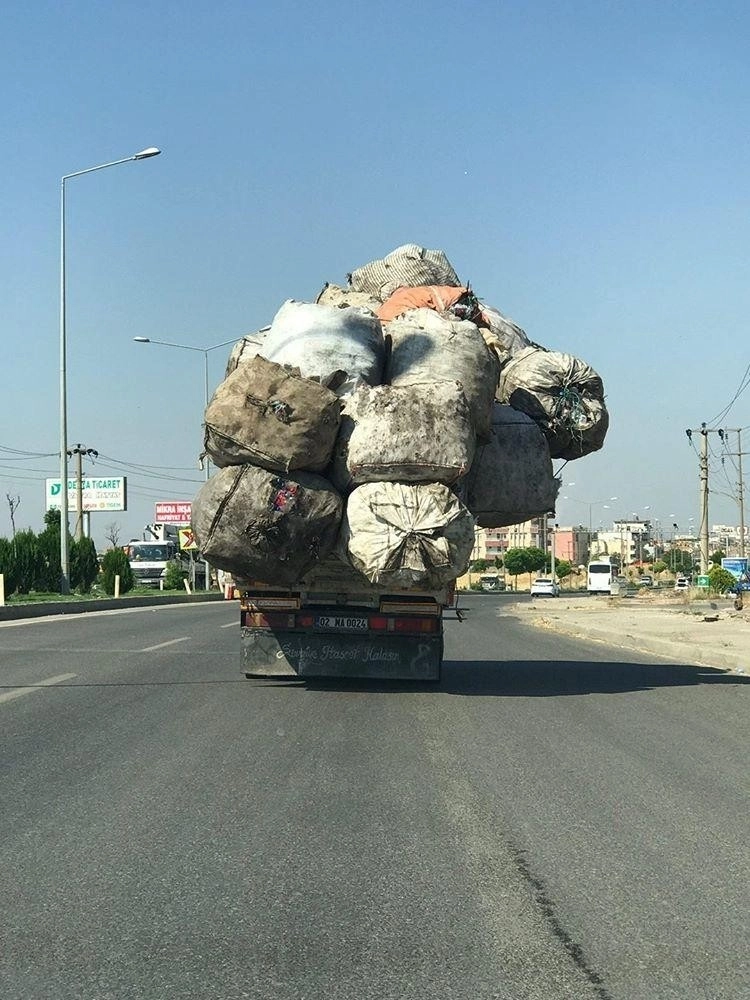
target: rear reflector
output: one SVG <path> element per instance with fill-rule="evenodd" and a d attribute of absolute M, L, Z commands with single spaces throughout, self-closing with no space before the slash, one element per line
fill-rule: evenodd
<path fill-rule="evenodd" d="M 380 611 L 384 614 L 425 614 L 437 616 L 441 615 L 441 606 L 434 602 L 406 602 L 382 601 L 380 607 Z"/>
<path fill-rule="evenodd" d="M 260 595 L 253 595 L 245 594 L 243 604 L 249 610 L 253 611 L 260 610 L 297 610 L 300 605 L 300 599 L 297 597 L 268 597 Z"/>

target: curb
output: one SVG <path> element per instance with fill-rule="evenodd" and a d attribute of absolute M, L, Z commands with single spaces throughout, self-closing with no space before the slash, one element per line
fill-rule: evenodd
<path fill-rule="evenodd" d="M 11 621 L 67 614 L 80 614 L 131 608 L 159 607 L 169 605 L 215 602 L 224 601 L 224 594 L 213 592 L 209 594 L 178 595 L 156 598 L 147 596 L 115 599 L 103 599 L 75 602 L 42 602 L 35 604 L 6 605 L 0 608 L 0 623 Z"/>

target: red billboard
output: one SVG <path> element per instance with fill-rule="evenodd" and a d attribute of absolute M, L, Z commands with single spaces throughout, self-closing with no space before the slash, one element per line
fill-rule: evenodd
<path fill-rule="evenodd" d="M 163 501 L 155 503 L 155 522 L 183 525 L 190 525 L 192 514 L 192 501 Z"/>

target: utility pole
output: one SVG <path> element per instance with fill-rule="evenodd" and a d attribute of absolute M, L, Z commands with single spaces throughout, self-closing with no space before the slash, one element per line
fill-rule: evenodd
<path fill-rule="evenodd" d="M 699 457 L 700 491 L 700 569 L 701 575 L 707 575 L 709 564 L 709 534 L 708 511 L 709 479 L 708 452 L 708 435 L 713 432 L 723 436 L 723 430 L 708 428 L 704 421 L 699 428 L 694 430 L 686 429 L 687 438 L 692 442 L 692 433 L 698 433 L 702 436 Z"/>
<path fill-rule="evenodd" d="M 736 432 L 738 441 L 737 449 L 737 453 L 727 452 L 730 457 L 737 457 L 738 461 L 737 469 L 738 475 L 738 494 L 739 516 L 739 551 L 740 557 L 744 557 L 746 552 L 745 537 L 744 502 L 744 487 L 742 465 L 741 428 L 719 430 L 719 435 L 726 446 L 725 435 Z"/>
<path fill-rule="evenodd" d="M 77 513 L 76 520 L 75 537 L 79 542 L 84 536 L 84 524 L 82 494 L 83 487 L 82 464 L 82 458 L 84 454 L 91 457 L 98 457 L 98 453 L 95 449 L 87 448 L 79 443 L 67 452 L 69 456 L 76 455 L 76 508 Z"/>

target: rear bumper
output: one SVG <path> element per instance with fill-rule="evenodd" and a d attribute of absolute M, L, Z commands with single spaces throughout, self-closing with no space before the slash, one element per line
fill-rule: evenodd
<path fill-rule="evenodd" d="M 243 627 L 241 631 L 242 669 L 246 676 L 275 677 L 327 677 L 438 681 L 440 677 L 443 654 L 443 634 L 414 637 L 383 635 L 352 636 L 348 635 L 249 628 Z"/>

